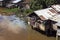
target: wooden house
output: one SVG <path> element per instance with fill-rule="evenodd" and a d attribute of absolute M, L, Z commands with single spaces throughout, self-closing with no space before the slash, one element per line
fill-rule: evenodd
<path fill-rule="evenodd" d="M 34 30 L 35 28 L 39 29 L 43 31 L 47 31 L 45 30 L 48 29 L 48 28 L 53 30 L 56 31 L 58 26 L 60 26 L 60 14 L 58 12 L 60 9 L 59 8 L 56 6 L 54 7 L 57 7 L 57 8 L 56 8 L 55 9 L 51 7 L 49 8 L 44 9 L 35 11 L 33 13 L 29 14 L 27 18 L 28 18 L 28 24 L 31 25 L 31 26 Z M 57 10 L 58 9 L 59 9 L 59 10 L 58 11 Z"/>
<path fill-rule="evenodd" d="M 9 8 L 15 8 L 16 7 L 28 9 L 30 8 L 29 4 L 30 0 L 7 0 L 9 1 L 5 0 L 7 1 L 3 0 L 0 0 L 0 6 L 6 7 Z"/>

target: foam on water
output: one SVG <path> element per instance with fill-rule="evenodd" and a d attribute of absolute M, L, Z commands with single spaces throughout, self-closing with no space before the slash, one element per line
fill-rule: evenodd
<path fill-rule="evenodd" d="M 0 16 L 0 26 L 3 28 L 5 28 L 9 30 L 10 31 L 14 32 L 15 33 L 19 33 L 21 30 L 26 29 L 26 25 L 25 25 L 24 21 L 20 20 L 20 18 L 15 16 L 16 15 L 11 15 L 13 16 Z"/>

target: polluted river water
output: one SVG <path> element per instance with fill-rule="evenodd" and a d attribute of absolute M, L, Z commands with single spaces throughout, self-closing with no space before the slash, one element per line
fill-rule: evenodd
<path fill-rule="evenodd" d="M 15 16 L 17 15 L 5 16 L 0 15 L 0 40 L 27 40 L 27 31 L 26 26 L 24 21 L 20 20 L 20 18 L 18 17 Z"/>
<path fill-rule="evenodd" d="M 0 40 L 55 40 L 57 38 L 53 37 L 48 37 L 40 32 L 36 31 L 37 30 L 32 30 L 29 25 L 28 27 L 25 22 L 18 17 L 15 16 L 17 15 L 6 16 L 0 15 Z"/>

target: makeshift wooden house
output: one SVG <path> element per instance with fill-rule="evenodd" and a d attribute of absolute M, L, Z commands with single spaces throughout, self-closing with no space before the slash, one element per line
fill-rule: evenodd
<path fill-rule="evenodd" d="M 55 31 L 57 30 L 57 26 L 59 26 L 60 21 L 59 23 L 60 19 L 60 14 L 56 11 L 57 10 L 51 7 L 49 8 L 48 8 L 40 10 L 35 11 L 32 13 L 28 15 L 28 24 L 30 24 L 33 29 L 36 28 L 37 28 L 43 31 L 46 31 L 47 28 L 51 28 Z M 46 26 L 47 26 L 47 27 L 46 28 Z M 50 26 L 51 26 L 52 27 L 50 27 Z"/>
<path fill-rule="evenodd" d="M 0 0 L 0 6 L 6 7 L 9 8 L 15 8 L 16 7 L 28 9 L 30 8 L 29 4 L 30 0 Z"/>
<path fill-rule="evenodd" d="M 13 0 L 9 1 L 9 3 L 5 6 L 8 8 L 14 8 L 18 6 L 18 4 L 23 0 Z"/>

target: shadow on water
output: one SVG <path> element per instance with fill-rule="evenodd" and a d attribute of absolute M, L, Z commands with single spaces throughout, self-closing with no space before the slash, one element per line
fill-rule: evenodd
<path fill-rule="evenodd" d="M 54 33 L 50 34 L 49 33 L 46 35 L 46 32 L 36 28 L 33 30 L 35 30 L 40 33 L 46 36 L 50 37 L 56 37 L 56 31 L 51 31 Z"/>

